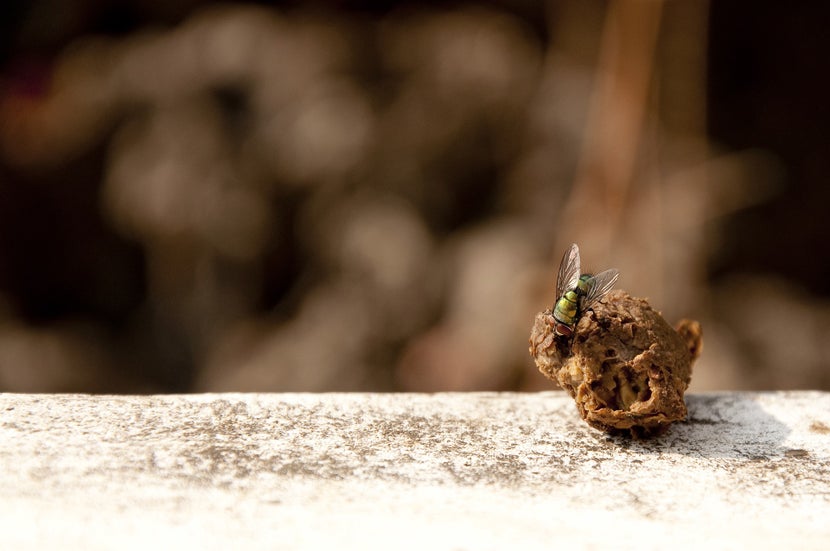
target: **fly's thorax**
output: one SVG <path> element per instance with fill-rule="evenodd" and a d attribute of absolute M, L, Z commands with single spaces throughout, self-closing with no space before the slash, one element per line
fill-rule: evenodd
<path fill-rule="evenodd" d="M 584 296 L 588 293 L 590 279 L 593 279 L 593 275 L 588 273 L 580 275 L 577 286 L 574 291 L 580 296 Z"/>

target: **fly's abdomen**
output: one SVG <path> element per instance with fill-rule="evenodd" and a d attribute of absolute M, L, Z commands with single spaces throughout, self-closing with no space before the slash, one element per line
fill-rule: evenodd
<path fill-rule="evenodd" d="M 578 296 L 576 292 L 572 290 L 565 293 L 557 302 L 554 308 L 553 317 L 557 321 L 556 332 L 563 335 L 569 336 L 572 332 L 578 318 Z"/>

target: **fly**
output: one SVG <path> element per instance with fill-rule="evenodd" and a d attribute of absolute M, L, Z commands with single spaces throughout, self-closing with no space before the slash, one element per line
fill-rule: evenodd
<path fill-rule="evenodd" d="M 557 336 L 568 338 L 572 336 L 576 325 L 583 313 L 589 309 L 612 289 L 619 275 L 618 269 L 609 269 L 595 275 L 588 273 L 580 274 L 580 258 L 579 249 L 576 244 L 572 244 L 563 256 L 558 273 L 556 291 L 558 298 L 553 308 L 553 316 L 555 321 L 554 332 Z"/>

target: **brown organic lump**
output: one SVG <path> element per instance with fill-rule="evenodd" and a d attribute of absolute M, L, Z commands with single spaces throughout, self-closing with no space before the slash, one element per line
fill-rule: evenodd
<path fill-rule="evenodd" d="M 537 314 L 530 338 L 530 351 L 540 371 L 547 377 L 555 381 L 573 397 L 582 418 L 593 427 L 611 433 L 625 433 L 638 436 L 658 435 L 673 422 L 685 419 L 687 412 L 683 394 L 690 383 L 692 364 L 699 355 L 702 344 L 700 323 L 690 320 L 682 320 L 675 329 L 643 299 L 631 297 L 623 291 L 613 291 L 581 316 L 571 340 L 554 334 L 554 321 L 551 310 Z"/>

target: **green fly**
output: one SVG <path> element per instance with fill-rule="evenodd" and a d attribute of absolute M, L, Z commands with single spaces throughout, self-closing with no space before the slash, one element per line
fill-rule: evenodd
<path fill-rule="evenodd" d="M 581 315 L 607 294 L 611 290 L 619 275 L 618 269 L 609 269 L 595 275 L 588 273 L 580 274 L 580 258 L 579 249 L 576 244 L 572 244 L 563 256 L 558 273 L 556 290 L 558 298 L 553 308 L 553 315 L 555 322 L 554 333 L 559 336 L 570 338 Z"/>

